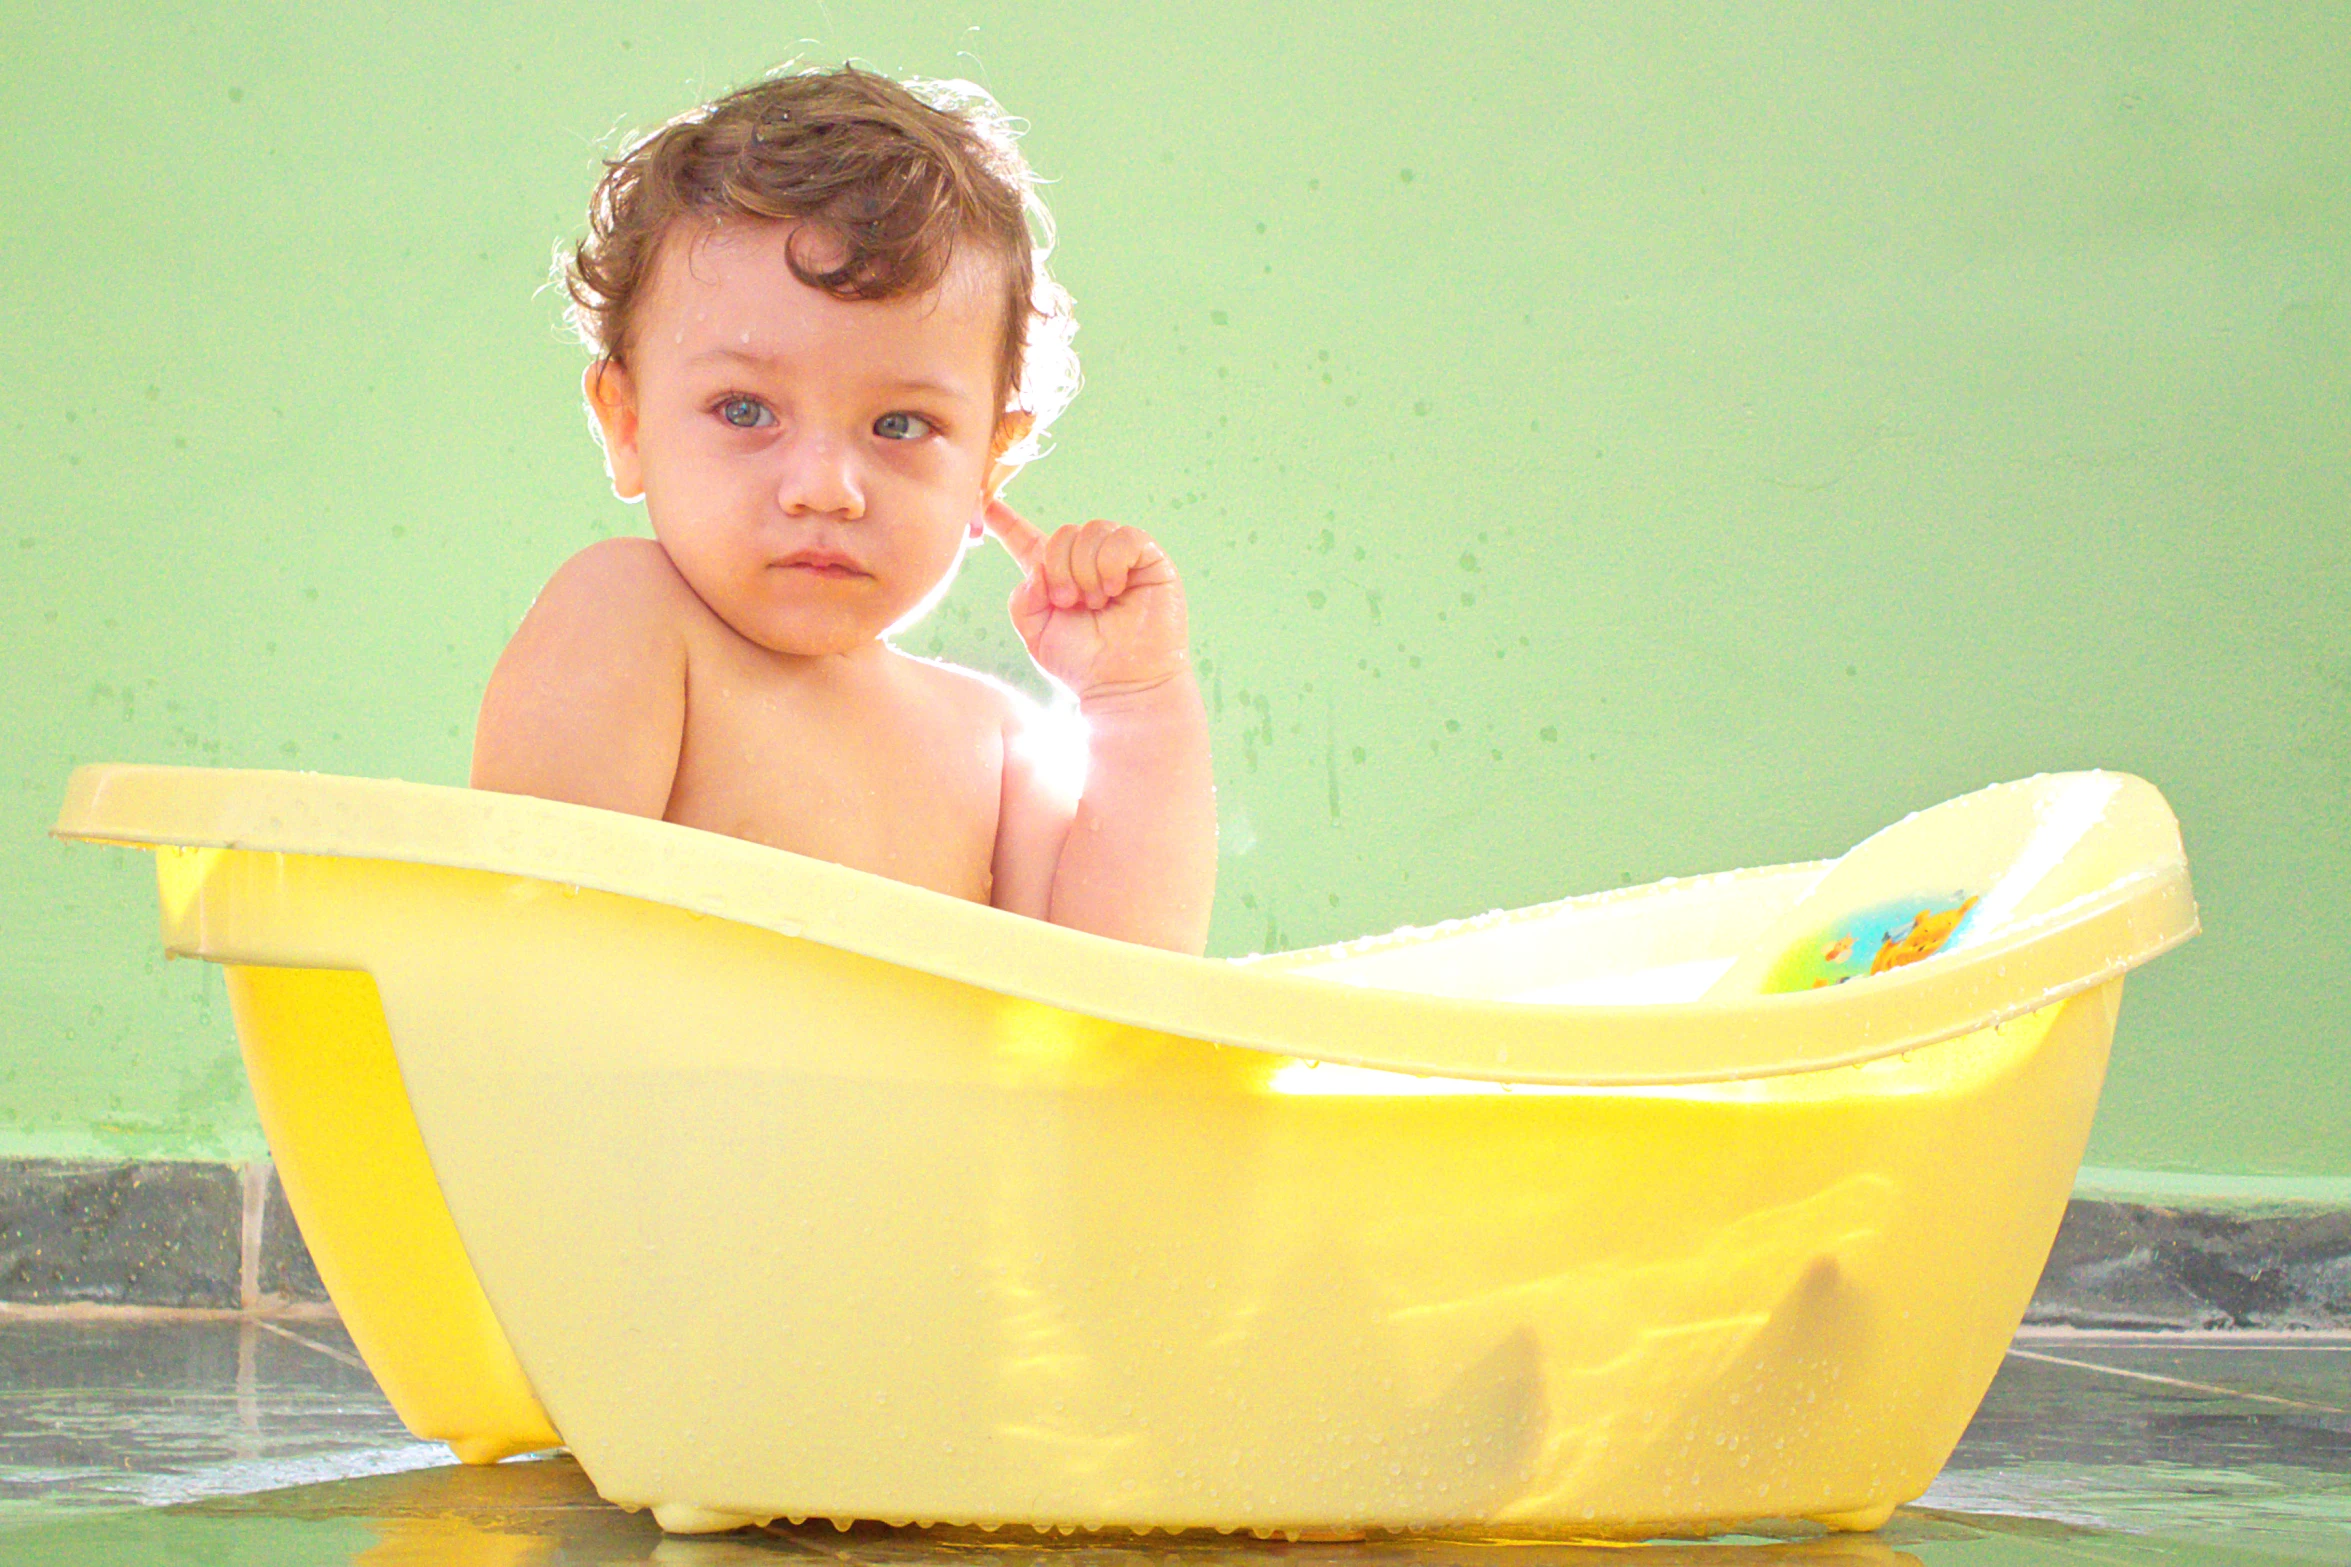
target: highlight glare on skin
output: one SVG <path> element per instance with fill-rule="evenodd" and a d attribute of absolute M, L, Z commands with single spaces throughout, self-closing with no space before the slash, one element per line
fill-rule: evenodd
<path fill-rule="evenodd" d="M 680 236 L 659 260 L 643 319 L 671 326 L 640 346 L 629 371 L 611 370 L 601 422 L 616 490 L 643 497 L 656 536 L 710 608 L 752 642 L 787 656 L 859 655 L 880 637 L 911 625 L 944 597 L 968 539 L 969 524 L 1003 470 L 993 466 L 998 431 L 991 376 L 998 330 L 989 260 L 967 254 L 928 296 L 880 301 L 840 301 L 796 281 L 788 266 L 798 227 L 779 222 Z M 855 556 L 862 579 L 816 583 L 776 569 L 795 549 L 834 548 Z"/>

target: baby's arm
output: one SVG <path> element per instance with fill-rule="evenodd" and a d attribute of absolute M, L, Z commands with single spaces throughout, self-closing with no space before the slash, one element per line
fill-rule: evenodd
<path fill-rule="evenodd" d="M 665 813 L 678 764 L 684 723 L 686 655 L 675 594 L 689 592 L 656 542 L 623 537 L 593 544 L 560 567 L 528 612 L 491 676 L 477 723 L 471 779 L 472 787 L 566 801 L 659 819 Z"/>
<path fill-rule="evenodd" d="M 997 903 L 1100 935 L 1197 954 L 1205 948 L 1216 869 L 1216 830 L 1207 718 L 1188 660 L 1183 596 L 1173 565 L 1141 531 L 1101 522 L 1061 529 L 1048 539 L 997 501 L 988 508 L 988 525 L 1030 572 L 1010 604 L 1015 625 L 1038 664 L 1075 693 L 1087 732 L 1086 777 L 1073 811 L 1029 758 L 1018 732 L 1007 735 L 1007 788 L 998 846 Z"/>

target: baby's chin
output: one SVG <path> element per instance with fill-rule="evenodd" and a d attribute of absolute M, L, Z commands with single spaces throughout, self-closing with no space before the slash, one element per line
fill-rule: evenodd
<path fill-rule="evenodd" d="M 769 653 L 796 658 L 840 657 L 878 646 L 890 625 L 863 620 L 844 624 L 829 617 L 765 617 L 754 619 L 721 615 L 722 621 L 747 641 Z"/>
<path fill-rule="evenodd" d="M 911 583 L 899 578 L 886 586 L 873 579 L 828 582 L 820 577 L 781 583 L 763 573 L 754 580 L 734 579 L 705 585 L 686 572 L 689 584 L 714 616 L 745 641 L 775 655 L 797 658 L 839 657 L 881 647 L 888 636 L 904 632 L 925 618 L 945 595 L 956 577 L 960 553 L 922 594 L 909 598 Z"/>
<path fill-rule="evenodd" d="M 936 589 L 893 613 L 888 605 L 876 603 L 830 605 L 777 605 L 713 607 L 720 620 L 745 640 L 770 653 L 793 658 L 840 657 L 882 647 L 885 638 L 920 621 L 936 601 L 940 590 Z"/>

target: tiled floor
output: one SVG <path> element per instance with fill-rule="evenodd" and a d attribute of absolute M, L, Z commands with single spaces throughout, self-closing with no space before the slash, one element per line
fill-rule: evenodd
<path fill-rule="evenodd" d="M 63 1567 L 340 1567 L 547 1567 L 615 1563 L 732 1567 L 810 1558 L 853 1563 L 905 1563 L 963 1558 L 1082 1567 L 1170 1562 L 1346 1564 L 1493 1562 L 1499 1567 L 1575 1562 L 1627 1567 L 1786 1567 L 1819 1563 L 1930 1567 L 2351 1563 L 2351 1338 L 2130 1340 L 2056 1335 L 2023 1339 L 1935 1489 L 1876 1535 L 1653 1545 L 1639 1550 L 1450 1539 L 1382 1539 L 1354 1545 L 1265 1543 L 1243 1536 L 1044 1538 L 1025 1534 L 810 1527 L 666 1540 L 649 1520 L 603 1505 L 568 1458 L 464 1470 L 402 1430 L 333 1321 L 96 1323 L 0 1319 L 0 1562 Z"/>

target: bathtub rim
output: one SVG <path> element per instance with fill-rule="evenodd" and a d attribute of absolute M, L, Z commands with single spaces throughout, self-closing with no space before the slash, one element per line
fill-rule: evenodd
<path fill-rule="evenodd" d="M 1814 993 L 1632 1005 L 1481 1000 L 1350 984 L 1295 971 L 1301 964 L 1196 957 L 1094 936 L 780 849 L 671 823 L 539 798 L 436 785 L 302 772 L 94 763 L 72 773 L 53 837 L 147 848 L 231 849 L 400 862 L 490 872 L 638 898 L 799 938 L 1038 1003 L 1155 1031 L 1286 1057 L 1438 1077 L 1596 1087 L 1693 1084 L 1813 1072 L 1893 1056 L 2009 1020 L 2096 987 L 2192 938 L 2200 927 L 2175 824 L 2152 787 L 2138 783 L 2152 853 L 2137 871 L 1977 946 L 1857 984 Z M 1421 928 L 1421 938 L 1558 907 L 1797 871 L 1776 865 L 1648 884 Z M 1311 951 L 1336 955 L 1368 943 L 1414 939 L 1401 931 Z"/>

